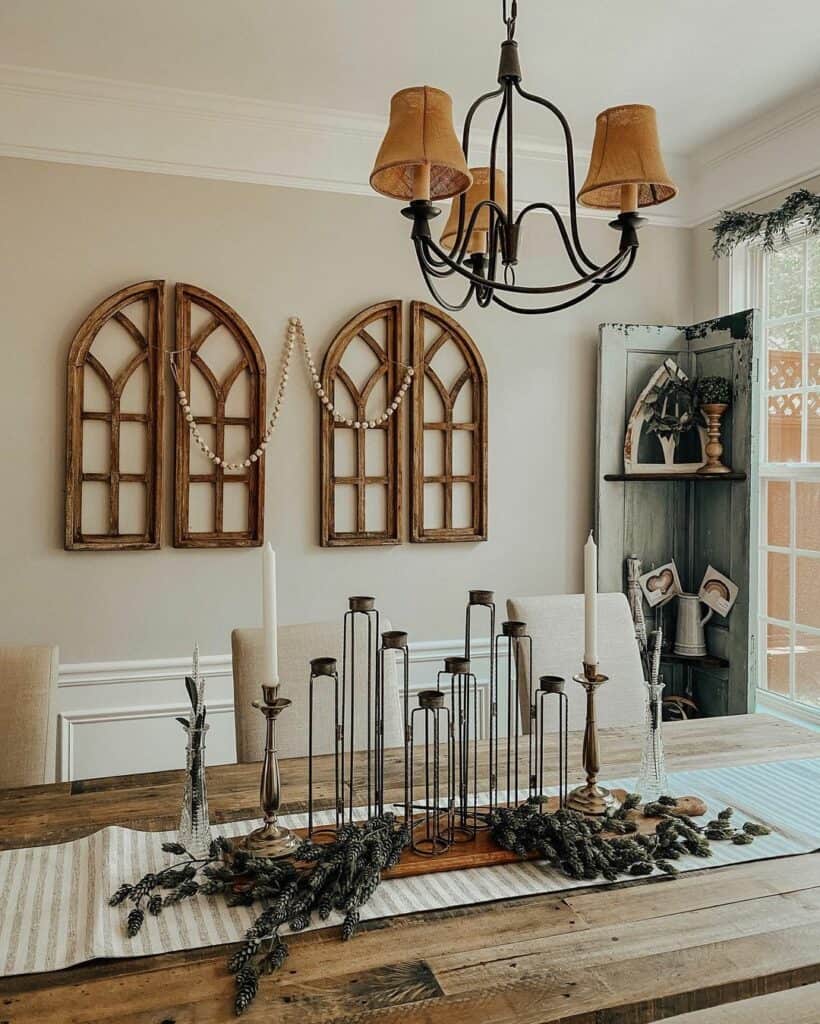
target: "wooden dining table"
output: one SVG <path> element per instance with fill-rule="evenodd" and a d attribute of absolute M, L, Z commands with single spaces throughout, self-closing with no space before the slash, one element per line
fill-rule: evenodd
<path fill-rule="evenodd" d="M 336 928 L 289 936 L 291 954 L 280 974 L 262 980 L 258 997 L 243 1019 L 291 1024 L 376 1021 L 394 1024 L 513 1024 L 639 1024 L 660 1020 L 684 1024 L 818 1024 L 820 1020 L 820 855 L 813 853 L 665 876 L 375 920 L 363 924 L 354 940 L 342 945 Z M 0 1024 L 115 1021 L 121 1024 L 212 1024 L 233 1020 L 234 983 L 225 966 L 232 947 L 216 946 L 153 956 L 93 961 L 60 971 L 0 979 Z M 148 829 L 175 828 L 181 789 L 181 772 L 170 771 L 71 782 L 0 792 L 0 850 L 63 842 L 112 824 Z M 820 756 L 820 734 L 764 714 L 670 723 L 664 732 L 668 766 L 673 771 Z M 257 817 L 258 764 L 218 766 L 207 770 L 211 816 L 216 823 Z M 635 774 L 642 744 L 639 729 L 607 729 L 600 732 L 604 776 Z M 282 761 L 283 810 L 305 809 L 306 760 Z M 385 780 L 397 797 L 402 775 L 402 751 L 388 751 Z M 319 790 L 330 796 L 329 759 L 322 759 L 315 769 Z"/>

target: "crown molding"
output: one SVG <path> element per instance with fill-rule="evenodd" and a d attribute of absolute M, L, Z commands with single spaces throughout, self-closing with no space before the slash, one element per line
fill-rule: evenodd
<path fill-rule="evenodd" d="M 384 132 L 384 119 L 351 112 L 94 77 L 15 65 L 0 65 L 0 155 L 22 158 L 360 195 L 376 196 L 367 184 L 373 157 Z M 566 216 L 566 149 L 534 137 L 520 137 L 517 146 L 517 181 L 521 204 L 549 200 Z M 647 213 L 649 223 L 673 227 L 688 226 L 683 200 L 677 199 Z M 474 163 L 487 162 L 489 145 L 488 134 L 475 136 Z M 680 182 L 687 178 L 686 160 L 671 157 L 672 172 Z M 610 220 L 613 214 L 579 207 L 580 217 Z M 575 149 L 576 165 L 584 167 L 590 151 L 582 147 Z"/>
<path fill-rule="evenodd" d="M 820 89 L 812 89 L 790 99 L 703 146 L 691 155 L 693 195 L 692 226 L 708 223 L 727 208 L 745 206 L 820 175 Z"/>

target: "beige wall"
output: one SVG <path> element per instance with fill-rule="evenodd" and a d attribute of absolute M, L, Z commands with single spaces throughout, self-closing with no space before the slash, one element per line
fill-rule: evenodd
<path fill-rule="evenodd" d="M 187 654 L 197 637 L 206 655 L 228 652 L 230 628 L 259 622 L 259 551 L 175 551 L 170 545 L 171 458 L 166 465 L 165 547 L 159 552 L 94 553 L 62 551 L 65 357 L 73 333 L 92 305 L 127 283 L 154 277 L 194 283 L 217 293 L 238 309 L 258 334 L 270 366 L 276 366 L 286 315 L 300 313 L 318 360 L 334 331 L 354 312 L 380 298 L 426 298 L 397 205 L 378 199 L 6 159 L 0 161 L 0 191 L 4 206 L 0 263 L 2 290 L 2 457 L 0 642 L 46 640 L 60 643 L 62 662 L 175 657 Z M 630 278 L 575 309 L 548 317 L 518 317 L 498 311 L 467 310 L 459 316 L 484 353 L 490 380 L 490 541 L 479 545 L 409 545 L 383 549 L 324 550 L 317 545 L 318 417 L 300 363 L 296 361 L 281 420 L 267 459 L 266 535 L 279 552 L 280 617 L 283 623 L 337 617 L 348 593 L 373 592 L 385 614 L 421 641 L 459 636 L 467 587 L 494 587 L 499 594 L 574 591 L 581 585 L 581 546 L 592 519 L 594 409 L 597 324 L 602 321 L 687 323 L 692 317 L 692 262 L 689 230 L 645 228 L 641 256 Z M 570 274 L 558 259 L 558 242 L 529 239 L 526 251 L 547 280 Z M 591 254 L 604 258 L 617 238 L 603 221 L 584 220 L 581 226 Z"/>

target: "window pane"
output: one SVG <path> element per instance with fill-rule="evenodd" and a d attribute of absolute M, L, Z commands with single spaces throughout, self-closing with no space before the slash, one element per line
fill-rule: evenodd
<path fill-rule="evenodd" d="M 790 579 L 789 556 L 781 553 L 768 553 L 767 558 L 768 563 L 767 584 L 767 610 L 766 614 L 770 617 L 782 620 L 790 620 Z"/>
<path fill-rule="evenodd" d="M 802 375 L 803 320 L 770 327 L 767 332 L 768 366 L 768 384 L 769 388 L 786 389 L 800 386 Z"/>
<path fill-rule="evenodd" d="M 790 484 L 785 481 L 770 481 L 767 485 L 767 509 L 768 529 L 767 544 L 774 546 L 785 547 L 790 545 Z"/>
<path fill-rule="evenodd" d="M 797 534 L 796 547 L 812 550 L 820 550 L 820 483 L 798 483 L 796 485 L 797 520 L 796 529 Z"/>
<path fill-rule="evenodd" d="M 790 661 L 790 645 L 789 632 L 783 627 L 767 623 L 767 673 L 766 686 L 767 690 L 789 696 Z"/>
<path fill-rule="evenodd" d="M 796 619 L 800 624 L 820 628 L 820 559 L 807 557 L 797 557 Z"/>
<path fill-rule="evenodd" d="M 768 406 L 768 459 L 772 462 L 799 462 L 801 458 L 802 398 L 799 394 L 770 395 L 767 400 Z"/>
<path fill-rule="evenodd" d="M 807 434 L 807 462 L 820 462 L 820 392 L 811 392 L 806 396 Z"/>
<path fill-rule="evenodd" d="M 807 383 L 810 385 L 820 385 L 820 317 L 814 317 L 807 320 L 808 350 L 808 379 Z"/>
<path fill-rule="evenodd" d="M 820 635 L 797 632 L 795 640 L 795 664 L 796 678 L 795 683 L 796 699 L 808 704 L 820 705 Z"/>
<path fill-rule="evenodd" d="M 769 306 L 769 317 L 773 319 L 798 314 L 803 310 L 804 247 L 802 243 L 788 246 L 777 252 L 771 254 L 768 259 L 768 273 L 767 278 Z"/>
<path fill-rule="evenodd" d="M 807 308 L 812 309 L 820 309 L 820 236 L 813 236 L 807 240 L 807 247 L 809 263 L 808 274 L 808 285 Z"/>

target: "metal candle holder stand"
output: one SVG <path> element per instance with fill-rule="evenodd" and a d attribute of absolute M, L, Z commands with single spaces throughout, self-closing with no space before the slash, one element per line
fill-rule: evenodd
<path fill-rule="evenodd" d="M 355 710 L 361 652 L 357 650 L 357 621 L 366 620 L 367 628 L 366 673 L 362 696 L 366 697 L 367 717 L 366 774 L 367 804 L 367 817 L 383 813 L 383 720 L 384 708 L 381 661 L 378 655 L 380 616 L 373 597 L 353 596 L 348 599 L 349 607 L 343 618 L 343 649 L 341 687 L 341 711 L 344 753 L 342 767 L 342 790 L 347 791 L 348 801 L 347 821 L 353 821 L 355 786 Z M 344 759 L 346 755 L 348 763 L 347 774 Z"/>
<path fill-rule="evenodd" d="M 444 669 L 437 673 L 437 690 L 444 700 L 446 692 L 442 685 L 449 677 L 449 688 L 454 757 L 455 761 L 454 780 L 456 819 L 453 831 L 453 842 L 466 842 L 473 839 L 480 827 L 478 812 L 478 757 L 474 731 L 475 716 L 477 709 L 477 681 L 467 658 L 449 657 L 444 659 Z"/>
<path fill-rule="evenodd" d="M 598 673 L 598 666 L 583 663 L 583 672 L 575 675 L 573 679 L 584 687 L 587 696 L 586 707 L 586 722 L 583 743 L 582 759 L 586 777 L 586 783 L 570 791 L 566 805 L 571 809 L 587 815 L 601 816 L 620 807 L 620 802 L 611 791 L 598 785 L 597 780 L 600 764 L 600 755 L 595 708 L 595 695 L 598 688 L 608 680 L 608 676 Z"/>
<path fill-rule="evenodd" d="M 257 856 L 274 858 L 290 856 L 299 845 L 299 839 L 294 833 L 276 823 L 281 797 L 280 778 L 275 741 L 275 723 L 280 713 L 292 704 L 291 700 L 278 697 L 279 685 L 262 685 L 263 700 L 253 702 L 253 706 L 259 709 L 266 719 L 266 740 L 260 787 L 260 802 L 264 820 L 263 826 L 250 833 L 244 841 L 245 848 Z"/>
<path fill-rule="evenodd" d="M 318 835 L 333 835 L 342 824 L 344 813 L 343 767 L 344 752 L 343 737 L 343 723 L 341 717 L 340 683 L 336 659 L 331 657 L 321 657 L 310 660 L 308 727 L 308 835 L 312 838 Z M 334 746 L 335 824 L 314 828 L 314 789 L 313 770 L 314 748 L 314 724 L 316 713 L 316 679 L 326 678 L 333 681 L 333 740 Z"/>
<path fill-rule="evenodd" d="M 549 698 L 554 695 L 558 703 L 558 804 L 561 809 L 566 808 L 568 793 L 568 699 L 565 689 L 565 681 L 562 677 L 550 675 L 540 677 L 537 695 L 537 704 L 533 705 L 534 717 L 532 728 L 536 736 L 536 762 L 535 775 L 531 776 L 531 796 L 539 797 L 539 810 L 543 810 L 545 743 L 545 728 L 548 716 L 546 706 Z"/>
<path fill-rule="evenodd" d="M 419 705 L 413 709 L 410 716 L 409 741 L 410 757 L 409 776 L 410 780 L 409 803 L 414 815 L 411 833 L 411 848 L 415 853 L 425 856 L 435 856 L 446 852 L 452 845 L 455 833 L 454 784 L 454 746 L 452 714 L 445 702 L 445 694 L 440 690 L 425 690 L 418 694 Z M 424 738 L 423 754 L 424 804 L 416 803 L 416 742 L 419 725 L 419 719 L 423 720 Z M 445 794 L 446 802 L 442 806 L 441 765 L 442 733 L 446 752 L 445 776 L 446 786 Z"/>
<path fill-rule="evenodd" d="M 497 805 L 499 748 L 498 725 L 498 706 L 497 679 L 495 659 L 491 650 L 489 673 L 489 689 L 490 699 L 489 722 L 488 771 L 489 806 L 491 812 Z M 496 609 L 493 591 L 475 589 L 468 592 L 468 602 L 465 613 L 465 658 L 469 662 L 471 658 L 472 636 L 472 617 L 474 608 L 483 607 L 489 610 L 489 629 L 490 643 L 492 647 L 496 626 Z M 479 824 L 476 818 L 476 827 L 484 828 L 489 826 Z"/>
<path fill-rule="evenodd" d="M 407 823 L 413 820 L 410 798 L 410 753 L 411 731 L 409 699 L 409 690 L 410 684 L 408 634 L 404 631 L 391 630 L 382 633 L 379 654 L 379 668 L 382 687 L 385 676 L 385 658 L 399 652 L 401 659 L 401 689 L 403 702 L 404 726 L 404 812 Z M 381 726 L 381 739 L 379 751 L 379 770 L 382 781 L 384 770 L 384 753 L 383 720 Z M 383 813 L 383 786 L 382 789 L 382 808 L 379 813 Z M 382 709 L 384 705 L 382 693 Z"/>
<path fill-rule="evenodd" d="M 535 784 L 535 770 L 536 736 L 535 722 L 536 712 L 532 689 L 533 671 L 533 639 L 527 632 L 527 624 L 520 621 L 504 621 L 501 627 L 502 632 L 494 638 L 493 656 L 490 661 L 495 663 L 493 674 L 496 685 L 495 699 L 497 703 L 499 681 L 506 679 L 507 750 L 506 757 L 506 804 L 516 806 L 519 799 L 520 708 L 521 704 L 520 683 L 522 660 L 527 664 L 528 689 L 526 703 L 528 723 L 528 753 L 527 776 L 528 795 L 533 795 Z M 496 785 L 494 796 L 496 802 L 490 806 L 498 806 L 498 789 Z M 498 765 L 498 745 L 496 736 L 496 769 Z"/>

